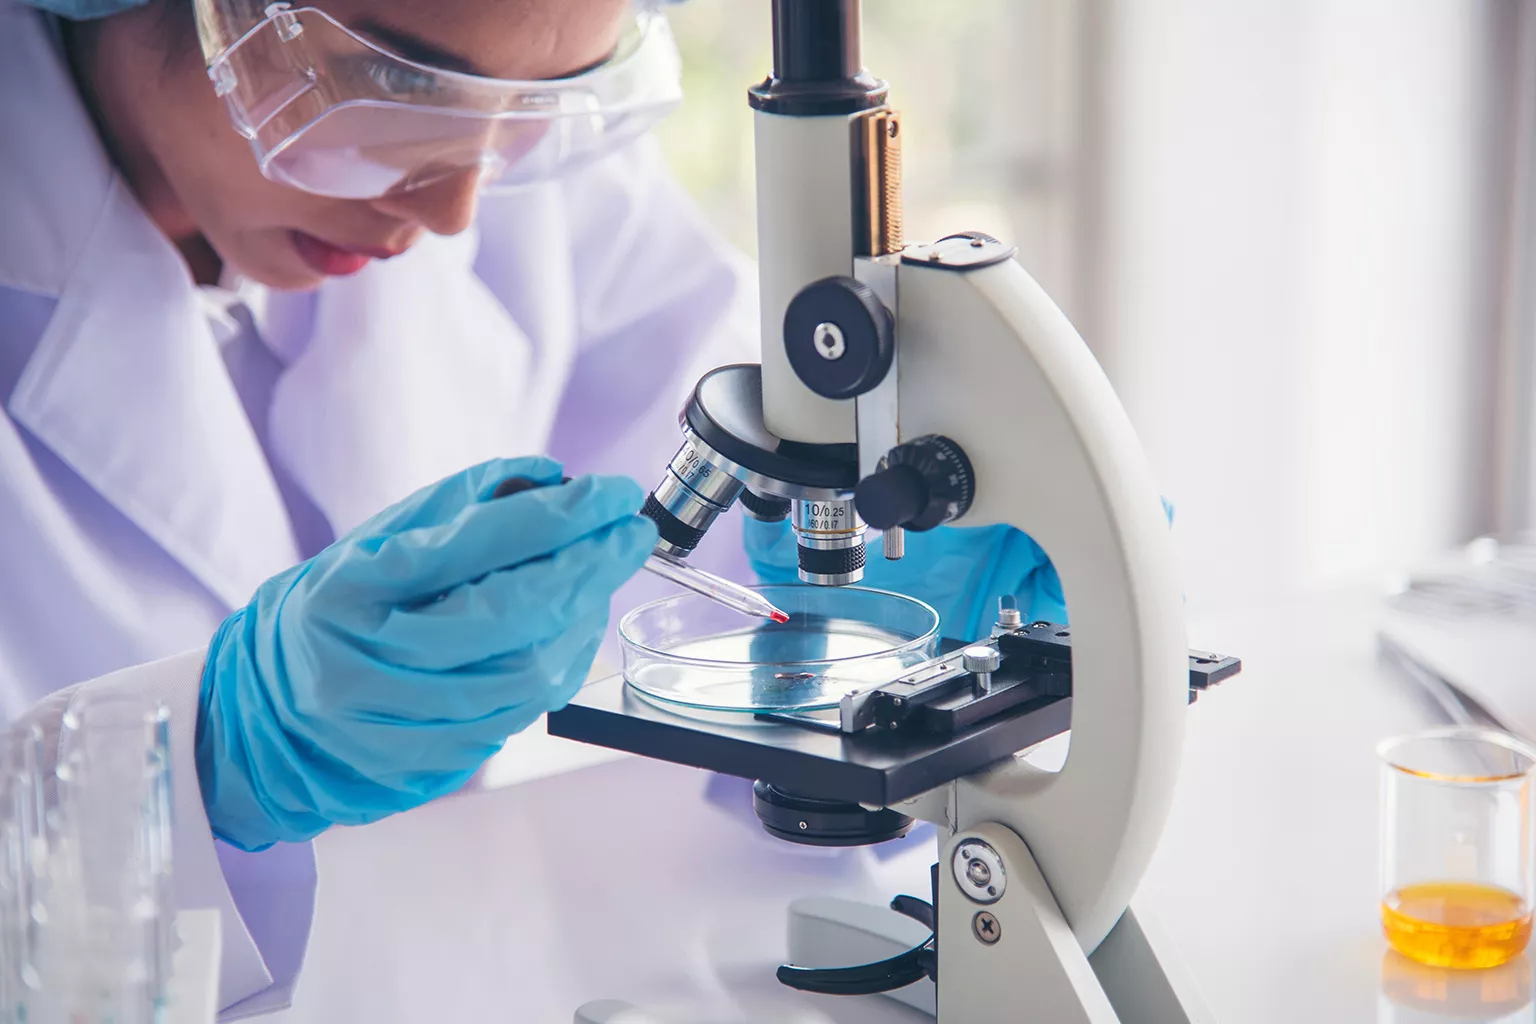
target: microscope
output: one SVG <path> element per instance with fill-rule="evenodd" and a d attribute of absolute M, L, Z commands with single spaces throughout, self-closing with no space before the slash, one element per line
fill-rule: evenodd
<path fill-rule="evenodd" d="M 839 847 L 903 836 L 916 818 L 937 824 L 940 845 L 928 900 L 899 895 L 888 910 L 835 902 L 791 909 L 790 963 L 778 971 L 785 985 L 826 994 L 890 993 L 950 1024 L 1193 1023 L 1210 1017 L 1172 952 L 1132 899 L 1170 812 L 1187 706 L 1202 689 L 1239 671 L 1238 660 L 1186 649 L 1181 590 L 1165 513 L 1138 440 L 1104 373 L 1063 313 L 1015 260 L 1013 247 L 976 231 L 904 246 L 900 197 L 902 121 L 860 59 L 860 0 L 773 0 L 773 74 L 749 92 L 754 111 L 763 363 L 719 367 L 700 379 L 680 417 L 684 442 L 646 503 L 666 553 L 685 558 L 716 519 L 735 504 L 762 520 L 791 519 L 804 582 L 838 588 L 863 579 L 867 528 L 883 530 L 883 558 L 902 557 L 904 530 L 1009 523 L 1039 541 L 1058 569 L 1071 613 L 1071 626 L 1026 621 L 1005 601 L 991 634 L 844 699 L 830 720 L 803 715 L 692 716 L 645 699 L 616 677 L 593 684 L 547 722 L 551 734 L 755 780 L 754 807 L 768 832 L 789 841 Z M 1018 753 L 1071 728 L 1069 755 L 1056 773 L 1030 766 Z"/>

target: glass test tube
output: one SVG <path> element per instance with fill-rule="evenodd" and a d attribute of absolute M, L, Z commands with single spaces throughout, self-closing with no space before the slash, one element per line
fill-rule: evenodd
<path fill-rule="evenodd" d="M 1382 763 L 1381 912 L 1387 940 L 1400 953 L 1423 964 L 1454 968 L 1488 968 L 1504 963 L 1524 950 L 1531 936 L 1533 899 L 1532 772 L 1536 767 L 1536 749 L 1508 735 L 1487 729 L 1449 728 L 1383 741 L 1376 750 Z"/>

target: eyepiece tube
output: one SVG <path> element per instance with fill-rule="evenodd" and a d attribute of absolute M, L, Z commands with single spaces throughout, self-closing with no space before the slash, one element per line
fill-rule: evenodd
<path fill-rule="evenodd" d="M 774 77 L 787 82 L 810 82 L 850 79 L 862 72 L 860 0 L 773 0 L 772 11 Z"/>

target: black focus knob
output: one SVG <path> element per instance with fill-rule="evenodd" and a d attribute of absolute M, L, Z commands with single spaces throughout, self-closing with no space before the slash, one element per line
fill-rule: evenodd
<path fill-rule="evenodd" d="M 894 328 L 890 312 L 870 287 L 851 277 L 834 276 L 803 287 L 787 307 L 784 320 L 784 340 L 787 357 L 798 378 L 816 394 L 833 399 L 850 399 L 866 393 L 882 383 L 891 367 L 895 350 Z"/>
<path fill-rule="evenodd" d="M 858 484 L 855 493 L 856 510 L 868 525 L 883 530 L 899 527 L 920 532 L 929 530 L 959 517 L 969 510 L 974 498 L 974 474 L 970 461 L 957 443 L 940 435 L 927 435 L 892 449 L 882 461 L 881 468 Z"/>

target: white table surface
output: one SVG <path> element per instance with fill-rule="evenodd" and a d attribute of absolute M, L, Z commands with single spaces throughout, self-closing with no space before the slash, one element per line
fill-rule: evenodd
<path fill-rule="evenodd" d="M 703 800 L 707 774 L 653 761 L 622 758 L 537 734 L 517 741 L 486 776 L 489 786 L 365 828 L 336 830 L 319 841 L 321 883 L 312 943 L 296 1001 L 284 1022 L 508 1021 L 565 1024 L 581 1002 L 605 997 L 689 1010 L 709 1022 L 916 1022 L 924 1018 L 885 999 L 814 997 L 783 990 L 772 978 L 783 952 L 784 908 L 796 896 L 825 893 L 882 903 L 901 890 L 926 896 L 932 839 L 836 853 L 795 847 L 761 833 L 744 793 L 730 806 Z M 1209 692 L 1191 710 L 1182 782 L 1170 823 L 1140 897 L 1181 949 L 1219 1022 L 1530 1021 L 1531 966 L 1524 956 L 1504 970 L 1457 976 L 1415 967 L 1386 952 L 1376 905 L 1377 739 L 1437 723 L 1433 706 L 1374 662 L 1373 601 L 1365 593 L 1345 593 L 1194 618 L 1191 644 L 1243 657 L 1244 674 Z"/>

